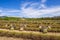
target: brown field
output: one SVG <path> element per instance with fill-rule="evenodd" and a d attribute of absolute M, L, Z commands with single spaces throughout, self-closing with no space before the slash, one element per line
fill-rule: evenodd
<path fill-rule="evenodd" d="M 0 40 L 29 40 L 31 39 L 26 39 L 20 38 L 8 37 L 3 36 L 2 38 L 0 35 Z"/>

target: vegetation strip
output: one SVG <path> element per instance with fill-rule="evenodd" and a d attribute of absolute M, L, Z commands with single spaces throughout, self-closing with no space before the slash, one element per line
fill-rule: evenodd
<path fill-rule="evenodd" d="M 11 37 L 24 38 L 37 40 L 43 39 L 47 39 L 46 38 L 50 40 L 50 39 L 55 40 L 60 40 L 60 33 L 43 33 L 31 31 L 30 32 L 28 31 L 22 31 L 12 30 L 0 29 L 0 36 L 6 36 Z"/>

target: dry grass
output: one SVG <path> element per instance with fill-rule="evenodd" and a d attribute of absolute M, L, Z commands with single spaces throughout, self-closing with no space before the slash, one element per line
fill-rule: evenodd
<path fill-rule="evenodd" d="M 23 31 L 13 30 L 1 29 L 0 28 L 0 40 L 60 40 L 60 33 L 51 33 L 47 32 L 49 33 L 43 33 L 39 32 L 35 31 L 37 32 L 31 31 Z M 7 36 L 5 37 L 3 37 L 3 36 Z M 2 37 L 1 39 L 1 35 Z"/>
<path fill-rule="evenodd" d="M 20 38 L 8 37 L 1 37 L 0 35 L 0 40 L 32 40 L 30 39 L 26 39 Z"/>

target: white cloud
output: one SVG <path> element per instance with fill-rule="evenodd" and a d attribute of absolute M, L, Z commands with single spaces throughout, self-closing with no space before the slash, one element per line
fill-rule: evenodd
<path fill-rule="evenodd" d="M 2 10 L 0 10 L 0 16 L 3 16 L 1 14 Z"/>
<path fill-rule="evenodd" d="M 21 10 L 10 9 L 6 10 L 7 9 L 3 10 L 0 10 L 1 13 L 0 16 L 14 16 L 19 17 L 17 16 L 22 17 L 27 17 L 32 18 L 45 17 L 54 16 L 58 15 L 56 16 L 60 15 L 60 6 L 56 6 L 48 8 L 47 6 L 46 8 L 45 2 L 48 0 L 41 0 L 41 3 L 36 3 L 38 2 L 34 3 L 29 2 L 22 4 L 21 8 L 20 6 Z"/>
<path fill-rule="evenodd" d="M 1 13 L 3 11 L 1 10 L 0 10 Z"/>
<path fill-rule="evenodd" d="M 0 16 L 4 16 L 4 14 L 0 13 Z"/>
<path fill-rule="evenodd" d="M 40 7 L 43 8 L 47 8 L 44 4 L 40 4 Z"/>
<path fill-rule="evenodd" d="M 29 18 L 35 17 L 33 18 L 42 17 L 40 16 L 44 17 L 41 15 L 51 14 L 50 16 L 55 16 L 59 14 L 60 16 L 59 12 L 60 14 L 60 6 L 58 7 L 59 6 L 48 8 L 47 8 L 43 5 L 42 4 L 43 9 L 34 9 L 34 4 L 35 6 L 34 2 L 32 5 L 31 3 L 31 6 L 27 8 L 25 8 L 27 5 L 22 6 L 21 11 L 22 15 L 23 13 L 25 17 L 31 17 Z M 38 6 L 41 7 L 41 6 L 42 5 Z M 28 4 L 28 3 L 27 2 L 27 4 Z M 47 16 L 48 16 L 49 15 L 47 15 Z"/>
<path fill-rule="evenodd" d="M 41 8 L 46 8 L 45 2 L 48 0 L 41 0 Z"/>
<path fill-rule="evenodd" d="M 14 10 L 10 9 L 12 10 L 3 10 L 3 12 L 19 12 L 21 10 Z"/>
<path fill-rule="evenodd" d="M 48 0 L 41 0 L 41 3 L 44 3 Z"/>
<path fill-rule="evenodd" d="M 20 12 L 20 10 L 10 9 L 0 9 L 0 16 L 17 16 L 15 17 L 19 16 Z"/>
<path fill-rule="evenodd" d="M 24 5 L 21 9 L 22 10 L 0 10 L 1 13 L 0 16 L 11 16 L 16 17 L 14 16 L 19 17 L 26 17 L 33 18 L 31 17 L 35 18 L 44 17 L 53 16 L 57 16 L 55 15 L 59 16 L 60 14 L 60 6 L 58 7 L 59 6 L 49 8 L 41 9 L 34 9 L 33 6 L 27 8 L 26 9 Z"/>

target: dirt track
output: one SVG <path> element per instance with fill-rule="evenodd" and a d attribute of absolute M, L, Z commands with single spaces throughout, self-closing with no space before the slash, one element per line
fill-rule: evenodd
<path fill-rule="evenodd" d="M 40 34 L 47 35 L 51 35 L 60 36 L 60 33 L 53 33 L 51 32 L 45 33 L 34 31 L 24 31 L 12 30 L 4 29 L 0 29 L 1 30 L 5 31 L 3 30 L 8 31 L 14 32 L 12 31 L 17 32 L 22 32 L 31 33 Z"/>
<path fill-rule="evenodd" d="M 0 40 L 30 40 L 32 39 L 27 39 L 19 38 L 7 37 L 0 37 Z"/>
<path fill-rule="evenodd" d="M 38 34 L 49 35 L 60 36 L 60 33 L 50 33 L 52 32 L 45 33 L 39 32 L 35 31 L 37 32 L 33 31 L 24 31 L 12 30 L 4 29 L 0 29 L 0 30 L 5 31 L 16 32 L 22 32 L 31 33 Z M 20 38 L 8 37 L 3 36 L 2 38 L 0 35 L 0 40 L 32 40 L 30 39 L 26 39 Z"/>

